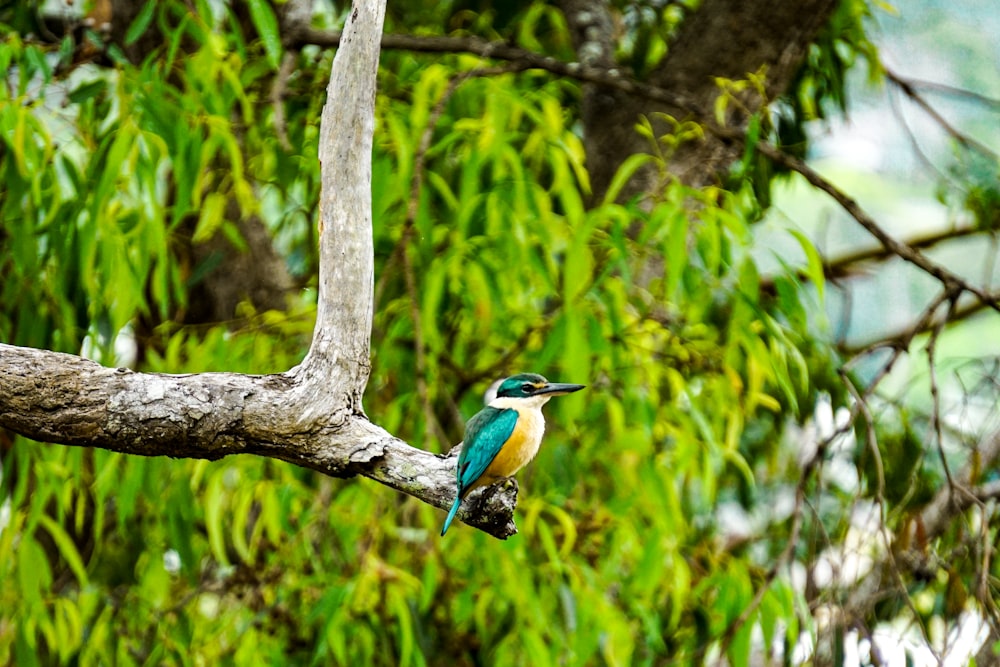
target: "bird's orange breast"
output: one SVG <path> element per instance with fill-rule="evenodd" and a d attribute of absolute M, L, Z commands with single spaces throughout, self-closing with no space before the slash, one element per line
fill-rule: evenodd
<path fill-rule="evenodd" d="M 528 410 L 518 410 L 519 416 L 513 432 L 478 481 L 482 484 L 488 484 L 500 479 L 512 476 L 535 457 L 537 453 L 544 431 L 544 421 L 539 410 L 526 409 Z"/>

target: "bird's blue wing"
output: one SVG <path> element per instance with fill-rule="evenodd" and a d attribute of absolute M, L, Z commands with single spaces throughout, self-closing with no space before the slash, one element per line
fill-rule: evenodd
<path fill-rule="evenodd" d="M 517 410 L 508 408 L 486 407 L 469 420 L 466 427 L 462 450 L 459 458 L 457 472 L 460 497 L 473 485 L 485 471 L 513 432 L 518 418 Z"/>

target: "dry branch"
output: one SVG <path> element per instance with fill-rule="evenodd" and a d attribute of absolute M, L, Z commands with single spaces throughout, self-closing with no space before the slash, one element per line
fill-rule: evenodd
<path fill-rule="evenodd" d="M 338 477 L 363 475 L 443 509 L 454 500 L 454 457 L 442 457 L 410 446 L 369 421 L 362 408 L 362 397 L 369 374 L 374 268 L 371 220 L 371 156 L 377 69 L 385 7 L 384 0 L 357 1 L 345 27 L 342 46 L 335 56 L 321 124 L 320 270 L 316 328 L 310 350 L 302 363 L 284 374 L 258 376 L 229 373 L 166 375 L 107 368 L 78 356 L 0 344 L 0 425 L 30 438 L 65 445 L 97 447 L 130 454 L 212 459 L 239 453 L 269 456 Z M 501 539 L 517 532 L 511 519 L 517 496 L 516 484 L 493 487 L 467 502 L 458 517 Z"/>

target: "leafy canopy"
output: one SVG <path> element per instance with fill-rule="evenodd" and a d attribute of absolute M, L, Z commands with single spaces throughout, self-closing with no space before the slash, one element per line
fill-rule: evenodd
<path fill-rule="evenodd" d="M 448 660 L 512 665 L 695 662 L 722 645 L 734 665 L 748 664 L 753 627 L 788 656 L 810 621 L 791 583 L 767 571 L 791 539 L 789 493 L 799 477 L 797 430 L 823 399 L 838 407 L 847 400 L 815 306 L 825 284 L 817 253 L 803 236 L 806 264 L 791 262 L 765 286 L 752 253 L 760 183 L 692 191 L 672 179 L 665 166 L 676 141 L 697 140 L 697 127 L 683 125 L 675 137 L 649 137 L 654 156 L 627 160 L 605 201 L 592 203 L 575 110 L 579 85 L 538 73 L 477 73 L 477 58 L 387 53 L 383 57 L 373 172 L 377 296 L 367 413 L 406 441 L 443 453 L 456 443 L 490 381 L 521 369 L 592 387 L 550 406 L 548 442 L 522 481 L 518 536 L 503 544 L 461 526 L 439 541 L 440 512 L 369 482 L 329 479 L 279 462 L 248 457 L 213 462 L 128 458 L 117 454 L 4 440 L 3 495 L 9 499 L 0 534 L 0 661 L 19 664 L 310 663 L 424 665 Z M 73 43 L 46 46 L 8 28 L 0 45 L 0 140 L 0 341 L 74 352 L 86 348 L 108 365 L 138 320 L 157 323 L 142 345 L 141 370 L 279 372 L 297 364 L 309 343 L 314 307 L 317 120 L 331 55 L 314 48 L 302 49 L 287 83 L 283 148 L 269 96 L 283 48 L 274 35 L 271 5 L 247 2 L 260 40 L 249 40 L 236 15 L 201 2 L 148 3 L 127 38 L 156 25 L 167 41 L 137 65 L 110 47 L 105 64 L 73 64 Z M 233 214 L 263 218 L 301 284 L 284 311 L 255 312 L 245 303 L 238 321 L 194 328 L 177 325 L 191 291 L 211 267 L 193 264 L 185 248 L 223 233 L 238 253 L 244 242 L 232 221 Z M 847 531 L 847 494 L 810 485 L 819 509 L 804 520 L 813 540 L 796 547 L 805 560 Z M 619 203 L 614 196 L 641 160 L 660 161 L 664 188 L 651 200 Z M 547 45 L 568 43 L 551 10 L 533 4 L 521 17 L 521 38 Z M 755 520 L 753 541 L 740 541 L 717 509 L 735 506 Z M 639 72 L 659 56 L 640 47 L 657 21 L 638 21 L 632 45 Z M 886 471 L 892 486 L 939 479 L 919 467 Z M 806 79 L 834 71 L 835 46 L 824 46 Z M 908 457 L 914 440 L 901 437 L 891 449 Z"/>

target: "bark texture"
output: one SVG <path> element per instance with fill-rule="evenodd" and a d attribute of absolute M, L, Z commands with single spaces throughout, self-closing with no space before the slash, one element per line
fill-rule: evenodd
<path fill-rule="evenodd" d="M 312 380 L 316 374 L 303 372 L 305 365 L 284 374 L 256 376 L 231 373 L 175 375 L 139 373 L 124 368 L 112 369 L 74 355 L 0 344 L 0 425 L 32 439 L 74 446 L 96 447 L 129 454 L 215 460 L 231 454 L 255 454 L 283 460 L 336 477 L 363 475 L 443 509 L 449 508 L 455 493 L 455 456 L 440 456 L 405 444 L 358 413 L 347 398 L 353 393 L 342 386 Z M 516 486 L 490 489 L 466 502 L 458 517 L 503 539 L 517 532 L 511 518 L 516 501 Z"/>
<path fill-rule="evenodd" d="M 641 115 L 649 117 L 659 135 L 670 131 L 670 126 L 655 116 L 660 112 L 681 120 L 710 118 L 714 102 L 719 93 L 716 77 L 740 80 L 763 69 L 767 75 L 766 98 L 753 95 L 741 100 L 750 114 L 757 111 L 786 89 L 814 38 L 836 8 L 838 0 L 808 0 L 778 3 L 761 0 L 703 0 L 699 8 L 684 19 L 660 67 L 650 75 L 649 83 L 673 93 L 689 102 L 683 106 L 651 103 L 649 99 L 593 84 L 585 85 L 582 114 L 587 161 L 595 197 L 602 197 L 617 169 L 630 154 L 650 151 L 649 141 L 634 130 Z M 579 60 L 586 65 L 614 67 L 615 28 L 606 0 L 561 0 L 560 5 L 570 27 Z M 687 143 L 672 158 L 669 168 L 672 174 L 689 185 L 700 186 L 716 181 L 716 174 L 738 158 L 743 147 L 709 135 L 703 141 Z M 651 165 L 639 171 L 622 194 L 628 196 L 656 191 L 660 186 L 657 168 Z M 741 127 L 747 116 L 733 113 L 726 123 Z"/>
<path fill-rule="evenodd" d="M 340 477 L 363 475 L 446 510 L 454 500 L 456 455 L 441 457 L 408 445 L 367 420 L 361 402 L 370 369 L 369 353 L 373 300 L 373 248 L 371 224 L 371 156 L 376 78 L 385 8 L 384 0 L 358 0 L 351 10 L 334 63 L 321 123 L 320 269 L 318 315 L 311 349 L 302 363 L 284 374 L 257 376 L 228 373 L 165 375 L 106 368 L 77 356 L 0 344 L 0 426 L 37 440 L 76 446 L 98 447 L 130 454 L 215 459 L 238 452 L 272 457 Z M 516 533 L 512 518 L 518 488 L 509 482 L 484 491 L 464 502 L 459 518 L 502 539 Z"/>

